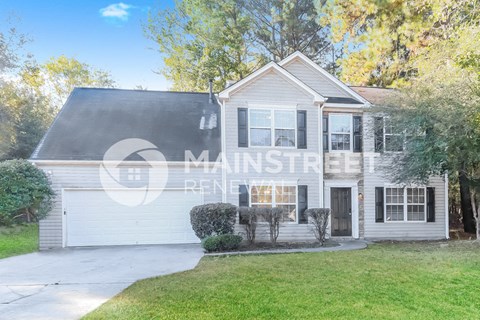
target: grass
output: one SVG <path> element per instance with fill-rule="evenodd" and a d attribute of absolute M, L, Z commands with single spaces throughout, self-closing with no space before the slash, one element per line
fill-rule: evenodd
<path fill-rule="evenodd" d="M 0 227 L 0 259 L 5 258 L 11 256 L 34 252 L 38 250 L 38 224 L 29 224 L 27 225 L 19 225 L 11 227 Z"/>
<path fill-rule="evenodd" d="M 479 283 L 480 273 L 480 245 L 474 242 L 456 242 L 380 243 L 360 251 L 218 257 L 204 257 L 196 269 L 181 273 L 139 281 L 83 319 L 480 319 Z"/>

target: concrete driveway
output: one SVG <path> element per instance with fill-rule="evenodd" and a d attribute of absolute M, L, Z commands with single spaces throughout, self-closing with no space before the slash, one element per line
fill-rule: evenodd
<path fill-rule="evenodd" d="M 188 270 L 195 267 L 204 253 L 199 245 L 156 245 L 154 246 L 140 246 L 81 248 L 65 249 L 41 252 L 8 258 L 0 260 L 0 319 L 77 319 L 96 308 L 109 299 L 136 281 L 145 278 Z"/>

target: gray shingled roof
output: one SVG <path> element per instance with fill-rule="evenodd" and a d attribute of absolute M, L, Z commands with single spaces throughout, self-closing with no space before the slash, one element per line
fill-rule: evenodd
<path fill-rule="evenodd" d="M 347 97 L 327 97 L 327 103 L 347 104 L 364 104 L 356 99 Z"/>
<path fill-rule="evenodd" d="M 168 161 L 185 161 L 185 150 L 191 150 L 196 157 L 204 150 L 208 150 L 210 161 L 216 160 L 221 150 L 220 129 L 220 108 L 216 101 L 209 103 L 209 93 L 190 93 L 88 88 L 76 88 L 72 93 L 51 127 L 31 157 L 32 160 L 102 160 L 105 152 L 114 144 L 119 141 L 130 138 L 138 138 L 146 140 L 156 145 Z"/>
<path fill-rule="evenodd" d="M 367 100 L 371 103 L 375 105 L 380 105 L 384 103 L 390 97 L 395 93 L 395 89 L 377 87 L 359 86 L 351 86 L 349 87 Z"/>

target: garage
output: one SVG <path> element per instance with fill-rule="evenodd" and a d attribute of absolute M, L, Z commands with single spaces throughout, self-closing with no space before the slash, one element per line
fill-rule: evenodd
<path fill-rule="evenodd" d="M 198 191 L 174 190 L 165 190 L 153 201 L 149 203 L 132 207 L 120 204 L 111 198 L 135 196 L 143 190 L 108 190 L 108 193 L 101 189 L 64 189 L 63 194 L 64 216 L 64 233 L 66 246 L 88 246 L 121 245 L 166 244 L 198 243 L 199 239 L 195 235 L 191 227 L 189 213 L 192 207 L 203 203 L 202 194 Z M 112 193 L 118 193 L 111 197 Z"/>

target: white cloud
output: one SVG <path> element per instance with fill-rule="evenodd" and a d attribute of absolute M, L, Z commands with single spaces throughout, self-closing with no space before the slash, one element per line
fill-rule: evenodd
<path fill-rule="evenodd" d="M 117 19 L 125 21 L 128 20 L 130 14 L 129 9 L 133 8 L 133 6 L 122 2 L 118 3 L 111 4 L 106 7 L 99 10 L 100 13 L 103 17 L 108 18 Z"/>

